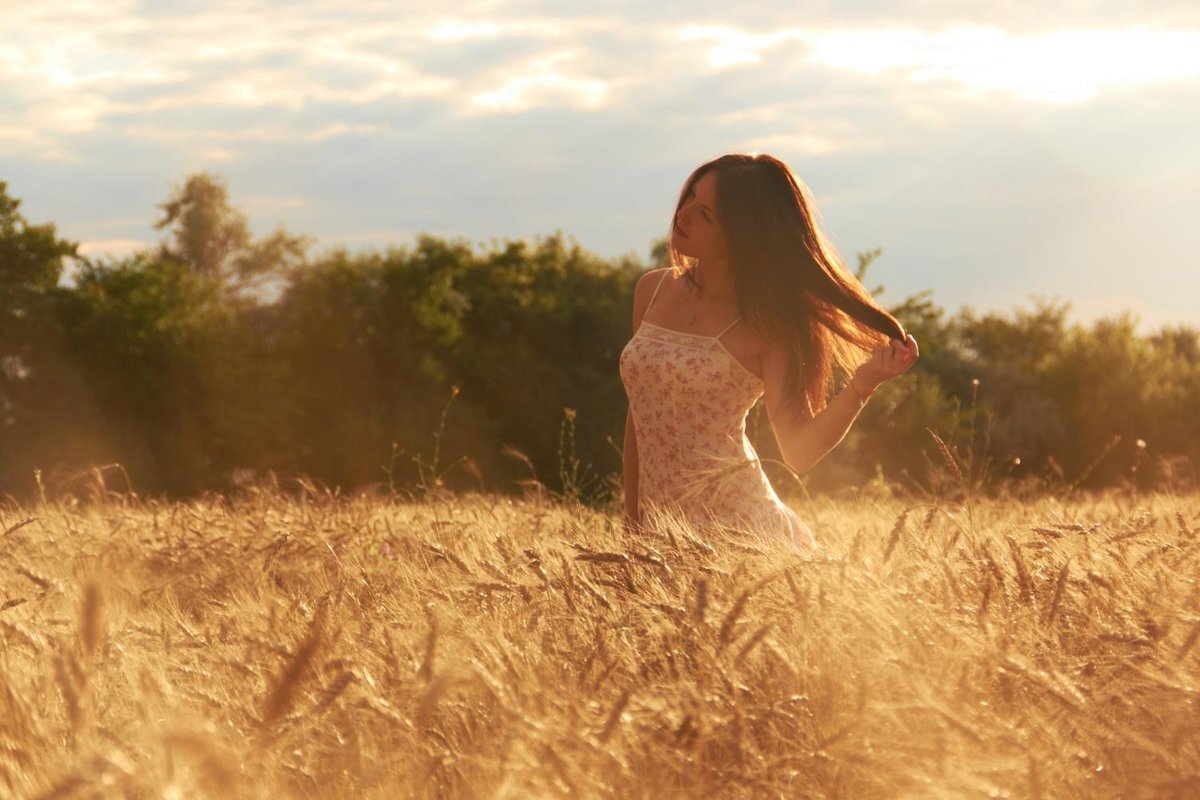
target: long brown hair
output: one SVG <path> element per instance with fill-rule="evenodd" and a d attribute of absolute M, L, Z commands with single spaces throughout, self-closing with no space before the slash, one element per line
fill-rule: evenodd
<path fill-rule="evenodd" d="M 751 330 L 787 351 L 784 394 L 795 398 L 803 382 L 802 408 L 811 416 L 825 406 L 835 367 L 849 371 L 863 360 L 862 354 L 894 337 L 904 341 L 906 334 L 899 322 L 876 303 L 855 276 L 846 269 L 836 251 L 817 225 L 810 193 L 787 164 L 767 154 L 726 154 L 702 164 L 690 175 L 681 192 L 675 211 L 676 216 L 696 181 L 709 171 L 716 171 L 716 212 L 725 236 L 739 312 Z M 687 257 L 668 244 L 671 267 L 694 283 Z"/>

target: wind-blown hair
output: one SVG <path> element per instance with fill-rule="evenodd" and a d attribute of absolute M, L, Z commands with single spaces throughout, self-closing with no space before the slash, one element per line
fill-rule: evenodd
<path fill-rule="evenodd" d="M 812 416 L 826 405 L 835 367 L 849 371 L 863 360 L 863 354 L 895 337 L 904 340 L 906 333 L 898 321 L 877 304 L 855 276 L 844 267 L 836 251 L 818 227 L 809 191 L 784 162 L 767 154 L 725 154 L 701 165 L 690 175 L 681 192 L 673 221 L 695 183 L 710 170 L 716 173 L 716 214 L 724 233 L 740 314 L 752 331 L 787 351 L 784 393 L 800 402 L 798 408 Z M 694 261 L 668 244 L 670 267 L 693 283 Z M 802 397 L 797 393 L 803 383 Z"/>

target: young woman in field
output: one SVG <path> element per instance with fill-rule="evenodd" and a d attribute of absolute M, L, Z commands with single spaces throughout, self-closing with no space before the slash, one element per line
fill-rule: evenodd
<path fill-rule="evenodd" d="M 650 271 L 638 280 L 633 305 L 633 336 L 620 355 L 620 372 L 629 400 L 624 449 L 625 529 L 634 534 L 666 513 L 685 520 L 701 531 L 715 525 L 781 538 L 809 554 L 818 547 L 810 528 L 775 494 L 745 433 L 746 415 L 761 396 L 785 463 L 799 474 L 811 468 L 840 442 L 877 386 L 904 373 L 918 358 L 917 343 L 894 318 L 875 303 L 857 279 L 844 268 L 814 220 L 808 192 L 786 163 L 766 154 L 726 154 L 699 166 L 684 183 L 673 217 L 669 241 L 670 267 Z M 852 376 L 827 403 L 835 367 Z"/>

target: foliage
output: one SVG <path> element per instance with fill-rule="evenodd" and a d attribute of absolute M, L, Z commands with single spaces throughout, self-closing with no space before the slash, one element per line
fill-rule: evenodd
<path fill-rule="evenodd" d="M 283 275 L 303 261 L 310 242 L 308 238 L 289 234 L 281 227 L 268 237 L 257 240 L 252 238 L 245 214 L 230 205 L 226 185 L 221 177 L 205 172 L 190 175 L 182 185 L 175 188 L 168 200 L 159 206 L 164 215 L 154 224 L 157 229 L 170 229 L 172 239 L 161 248 L 161 255 L 183 263 L 199 274 L 222 281 L 237 289 L 260 285 L 264 278 Z"/>
<path fill-rule="evenodd" d="M 62 392 L 77 388 L 48 369 L 58 332 L 53 311 L 56 289 L 69 258 L 75 257 L 78 244 L 59 238 L 53 224 L 30 225 L 20 213 L 20 201 L 10 196 L 5 182 L 0 181 L 0 489 L 12 483 L 18 465 L 43 452 L 41 448 L 54 436 L 61 419 L 58 414 Z"/>
<path fill-rule="evenodd" d="M 233 399 L 220 391 L 222 376 L 236 364 L 237 353 L 231 331 L 237 319 L 237 306 L 223 296 L 219 282 L 172 259 L 139 255 L 117 263 L 85 261 L 78 271 L 75 290 L 62 294 L 58 317 L 70 349 L 62 355 L 62 365 L 82 375 L 91 409 L 104 421 L 96 435 L 138 481 L 176 493 L 208 488 L 231 453 L 231 434 L 224 426 L 231 418 Z"/>
<path fill-rule="evenodd" d="M 157 225 L 171 236 L 159 249 L 114 260 L 78 259 L 73 283 L 62 284 L 64 260 L 75 257 L 75 243 L 59 240 L 52 225 L 28 225 L 0 183 L 0 493 L 32 495 L 36 468 L 51 490 L 69 491 L 93 465 L 119 465 L 138 492 L 183 495 L 230 490 L 262 474 L 348 489 L 545 491 L 594 505 L 619 497 L 625 398 L 617 358 L 628 339 L 633 285 L 648 265 L 632 255 L 609 263 L 558 235 L 476 247 L 423 234 L 410 246 L 378 251 L 309 253 L 307 239 L 282 232 L 257 241 L 218 177 L 201 172 L 172 190 Z M 881 388 L 841 445 L 798 482 L 770 459 L 779 457 L 761 404 L 751 412 L 748 433 L 783 495 L 878 485 L 945 501 L 999 491 L 1079 490 L 1112 485 L 1183 488 L 1194 484 L 1200 456 L 1200 418 L 1193 409 L 1200 392 L 1200 331 L 1178 325 L 1143 335 L 1130 315 L 1083 325 L 1069 321 L 1069 304 L 1041 302 L 1009 313 L 943 310 L 926 291 L 890 304 L 890 310 L 920 341 L 922 358 L 910 374 Z M 883 251 L 860 253 L 856 273 L 878 297 L 887 293 L 867 275 Z M 650 250 L 652 264 L 666 257 L 661 239 Z"/>

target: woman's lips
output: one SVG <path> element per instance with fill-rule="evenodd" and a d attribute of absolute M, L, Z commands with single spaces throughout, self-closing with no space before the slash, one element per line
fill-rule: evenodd
<path fill-rule="evenodd" d="M 683 238 L 688 238 L 686 233 L 677 223 L 674 227 L 677 234 Z"/>

